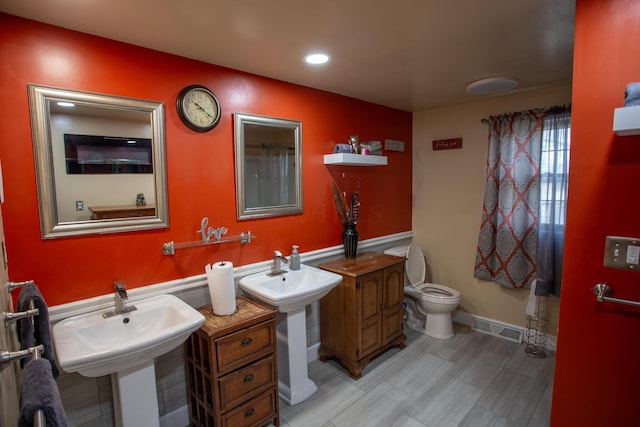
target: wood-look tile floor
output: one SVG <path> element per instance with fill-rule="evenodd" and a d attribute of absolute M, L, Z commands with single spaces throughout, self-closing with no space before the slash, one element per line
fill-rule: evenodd
<path fill-rule="evenodd" d="M 405 327 L 409 345 L 403 350 L 391 349 L 369 364 L 363 371 L 363 376 L 358 380 L 352 379 L 334 360 L 324 363 L 317 360 L 309 364 L 309 377 L 317 383 L 319 389 L 311 398 L 297 405 L 290 406 L 280 400 L 281 427 L 440 427 L 473 426 L 536 427 L 549 425 L 552 385 L 555 353 L 547 351 L 547 358 L 541 359 L 532 358 L 524 352 L 524 345 L 471 330 L 467 327 L 455 324 L 456 334 L 452 340 L 440 341 Z"/>

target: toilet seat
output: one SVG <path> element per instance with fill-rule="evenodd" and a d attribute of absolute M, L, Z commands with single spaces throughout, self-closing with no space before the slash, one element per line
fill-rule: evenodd
<path fill-rule="evenodd" d="M 442 285 L 424 282 L 426 274 L 426 264 L 423 252 L 419 246 L 411 243 L 408 248 L 406 258 L 406 271 L 410 286 L 411 286 L 429 299 L 433 300 L 446 301 L 455 300 L 460 298 L 460 293 L 454 289 Z"/>
<path fill-rule="evenodd" d="M 441 285 L 429 283 L 424 283 L 420 285 L 414 286 L 414 290 L 415 289 L 431 299 L 434 300 L 446 301 L 460 298 L 460 293 L 454 289 Z"/>

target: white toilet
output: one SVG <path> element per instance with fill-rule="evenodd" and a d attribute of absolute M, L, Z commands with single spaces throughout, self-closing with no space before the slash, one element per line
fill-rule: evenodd
<path fill-rule="evenodd" d="M 406 275 L 404 288 L 407 318 L 407 326 L 438 339 L 449 339 L 454 336 L 451 313 L 460 303 L 461 297 L 459 292 L 449 287 L 437 284 L 425 283 L 426 265 L 424 254 L 418 245 L 411 243 L 410 245 L 398 246 L 385 250 L 384 253 L 406 258 L 405 267 Z"/>

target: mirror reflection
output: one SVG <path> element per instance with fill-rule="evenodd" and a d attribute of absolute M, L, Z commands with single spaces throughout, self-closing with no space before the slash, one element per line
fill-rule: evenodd
<path fill-rule="evenodd" d="M 128 231 L 168 227 L 164 143 L 164 112 L 163 103 L 34 85 L 29 85 L 42 235 L 44 239 L 71 235 Z"/>
<path fill-rule="evenodd" d="M 235 118 L 236 187 L 238 219 L 257 218 L 302 213 L 301 150 L 301 122 L 246 114 L 236 112 Z"/>

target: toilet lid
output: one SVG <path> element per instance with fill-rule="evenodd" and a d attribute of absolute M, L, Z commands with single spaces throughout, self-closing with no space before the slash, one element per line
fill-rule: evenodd
<path fill-rule="evenodd" d="M 410 244 L 407 252 L 406 271 L 410 284 L 415 287 L 424 283 L 426 271 L 426 265 L 423 253 L 420 247 L 412 243 Z"/>

